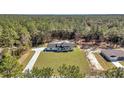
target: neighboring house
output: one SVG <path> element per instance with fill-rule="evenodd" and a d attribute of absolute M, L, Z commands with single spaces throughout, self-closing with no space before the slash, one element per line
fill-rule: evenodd
<path fill-rule="evenodd" d="M 120 50 L 108 49 L 103 49 L 102 51 L 101 49 L 101 54 L 106 60 L 111 61 L 123 61 L 124 59 L 124 51 Z"/>
<path fill-rule="evenodd" d="M 50 42 L 47 46 L 47 48 L 43 51 L 47 51 L 60 52 L 65 52 L 72 51 L 75 46 L 75 44 L 76 43 L 65 40 L 61 40 L 63 41 L 56 41 Z"/>

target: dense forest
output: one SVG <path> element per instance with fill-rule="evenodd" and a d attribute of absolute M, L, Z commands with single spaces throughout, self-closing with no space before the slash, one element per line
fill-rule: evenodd
<path fill-rule="evenodd" d="M 46 43 L 56 38 L 57 39 L 71 39 L 76 40 L 80 38 L 83 38 L 87 40 L 87 41 L 92 40 L 104 40 L 108 42 L 108 41 L 112 43 L 118 44 L 123 46 L 124 44 L 124 16 L 122 15 L 77 15 L 32 15 L 0 15 L 0 47 L 7 47 L 11 48 L 15 47 L 18 48 L 18 51 L 22 51 L 27 49 L 31 47 L 35 47 L 42 44 Z"/>

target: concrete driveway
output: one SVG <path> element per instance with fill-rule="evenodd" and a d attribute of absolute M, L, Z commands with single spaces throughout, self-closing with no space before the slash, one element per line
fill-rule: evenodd
<path fill-rule="evenodd" d="M 121 67 L 119 68 L 124 68 L 123 64 L 122 66 L 118 61 L 116 62 L 112 62 L 117 68 Z"/>
<path fill-rule="evenodd" d="M 34 48 L 31 50 L 36 52 L 35 53 L 27 65 L 23 71 L 23 73 L 28 70 L 31 71 L 37 59 L 41 52 L 42 51 L 46 48 L 43 47 L 41 48 Z"/>

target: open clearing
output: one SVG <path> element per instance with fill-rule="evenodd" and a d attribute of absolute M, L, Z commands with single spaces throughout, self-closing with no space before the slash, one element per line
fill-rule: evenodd
<path fill-rule="evenodd" d="M 80 67 L 80 71 L 83 73 L 89 73 L 90 71 L 89 63 L 87 59 L 86 60 L 86 56 L 83 50 L 82 52 L 79 48 L 75 48 L 74 51 L 70 52 L 57 53 L 53 52 L 41 52 L 34 66 L 35 67 L 41 68 L 44 67 L 50 67 L 54 68 L 56 74 L 57 70 L 57 68 L 62 65 L 64 64 L 69 65 L 75 65 Z"/>
<path fill-rule="evenodd" d="M 115 67 L 112 63 L 105 60 L 100 54 L 96 53 L 94 53 L 94 54 L 98 61 L 105 70 L 111 69 L 111 68 Z"/>

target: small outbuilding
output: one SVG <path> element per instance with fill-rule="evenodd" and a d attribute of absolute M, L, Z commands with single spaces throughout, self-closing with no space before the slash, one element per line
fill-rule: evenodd
<path fill-rule="evenodd" d="M 123 61 L 124 59 L 124 51 L 120 50 L 108 49 L 103 49 L 101 50 L 101 54 L 106 60 L 110 61 L 114 61 L 112 62 L 117 61 Z"/>

